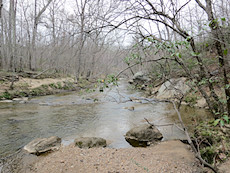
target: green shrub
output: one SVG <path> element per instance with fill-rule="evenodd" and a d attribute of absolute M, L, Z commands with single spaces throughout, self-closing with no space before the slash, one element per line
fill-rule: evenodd
<path fill-rule="evenodd" d="M 50 85 L 49 83 L 49 87 L 53 89 L 57 89 L 58 88 L 55 83 L 51 83 Z"/>
<path fill-rule="evenodd" d="M 229 143 L 230 145 L 230 130 L 227 128 L 222 127 L 222 128 L 213 125 L 214 120 L 212 120 L 212 121 L 200 123 L 196 128 L 195 126 L 194 137 L 196 138 L 197 142 L 197 144 L 199 144 L 200 151 L 202 158 L 206 160 L 208 163 L 212 164 L 214 160 L 214 158 L 220 158 L 219 161 L 220 162 L 222 161 L 221 156 L 222 155 L 228 155 L 230 152 Z M 226 144 L 225 146 L 222 144 Z"/>
<path fill-rule="evenodd" d="M 10 93 L 7 91 L 5 91 L 0 97 L 2 99 L 12 99 L 13 98 L 11 93 Z"/>
<path fill-rule="evenodd" d="M 30 93 L 31 96 L 38 96 L 47 95 L 43 93 L 46 93 L 40 88 L 35 88 L 31 90 Z"/>
<path fill-rule="evenodd" d="M 207 161 L 207 162 L 212 164 L 213 162 L 214 157 L 217 155 L 217 149 L 213 146 L 207 146 L 209 147 L 202 148 L 200 151 L 202 158 Z"/>
<path fill-rule="evenodd" d="M 48 89 L 49 86 L 44 84 L 40 86 L 43 87 L 41 88 Z"/>
<path fill-rule="evenodd" d="M 198 99 L 197 96 L 193 95 L 187 95 L 184 100 L 185 102 L 192 106 L 194 106 L 197 102 Z"/>
<path fill-rule="evenodd" d="M 57 89 L 62 89 L 62 83 L 61 82 L 58 82 L 56 83 Z"/>

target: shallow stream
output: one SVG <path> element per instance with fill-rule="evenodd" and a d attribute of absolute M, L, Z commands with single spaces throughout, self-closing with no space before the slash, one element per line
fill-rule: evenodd
<path fill-rule="evenodd" d="M 23 104 L 21 103 L 0 103 L 0 158 L 12 153 L 19 149 L 32 140 L 36 138 L 40 138 L 52 136 L 57 136 L 61 137 L 64 145 L 69 145 L 76 137 L 100 137 L 104 138 L 108 141 L 109 145 L 108 147 L 119 148 L 124 148 L 131 147 L 125 140 L 124 136 L 127 131 L 136 126 L 145 123 L 144 117 L 146 118 L 151 122 L 159 125 L 173 123 L 177 122 L 177 116 L 172 116 L 174 111 L 167 103 L 150 102 L 142 100 L 142 103 L 129 101 L 131 97 L 143 98 L 143 94 L 132 90 L 125 80 L 121 80 L 118 87 L 114 86 L 107 89 L 102 93 L 97 92 L 89 94 L 81 95 L 73 93 L 40 97 L 34 98 Z M 164 136 L 163 140 L 174 139 L 184 139 L 185 137 L 182 131 L 180 131 L 176 126 L 157 126 Z M 185 118 L 189 114 L 201 114 L 202 116 L 206 115 L 206 111 L 188 108 L 184 108 L 182 114 Z M 124 108 L 134 106 L 134 112 Z"/>

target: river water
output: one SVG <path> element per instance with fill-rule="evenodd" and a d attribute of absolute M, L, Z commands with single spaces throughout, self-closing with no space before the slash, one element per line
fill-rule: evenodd
<path fill-rule="evenodd" d="M 67 145 L 74 141 L 75 138 L 80 137 L 101 137 L 106 139 L 109 144 L 108 147 L 119 148 L 123 148 L 132 147 L 125 140 L 124 136 L 127 131 L 138 125 L 146 123 L 145 118 L 146 118 L 151 122 L 159 125 L 177 122 L 177 117 L 173 116 L 173 109 L 166 103 L 150 102 L 142 100 L 142 103 L 129 101 L 129 97 L 143 98 L 143 94 L 132 90 L 125 80 L 120 80 L 118 88 L 117 86 L 113 86 L 107 89 L 102 93 L 96 92 L 89 94 L 80 95 L 76 93 L 71 93 L 33 98 L 24 104 L 18 103 L 0 103 L 0 158 L 10 154 L 21 148 L 35 138 L 42 138 L 52 136 L 58 136 L 62 138 L 63 145 Z M 184 139 L 185 137 L 182 131 L 174 126 L 157 126 L 163 135 L 163 140 L 176 139 Z M 183 110 L 186 118 L 186 114 L 197 113 L 195 109 L 187 108 Z M 124 107 L 134 106 L 134 111 L 130 111 Z M 199 114 L 205 115 L 204 110 Z"/>

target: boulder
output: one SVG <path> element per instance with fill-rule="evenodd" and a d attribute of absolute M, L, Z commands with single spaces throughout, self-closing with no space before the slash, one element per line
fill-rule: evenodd
<path fill-rule="evenodd" d="M 208 107 L 206 100 L 204 98 L 200 98 L 202 99 L 197 100 L 197 102 L 194 106 L 201 108 L 205 108 Z"/>
<path fill-rule="evenodd" d="M 161 140 L 163 137 L 162 135 L 156 127 L 149 125 L 140 125 L 142 126 L 135 127 L 131 129 L 131 130 L 126 133 L 125 137 L 126 141 L 130 143 L 131 145 L 135 147 L 140 146 L 147 146 L 151 144 Z"/>
<path fill-rule="evenodd" d="M 24 145 L 24 150 L 25 150 L 31 154 L 35 154 L 38 155 L 42 153 L 59 149 L 61 145 L 61 138 L 60 138 L 56 136 L 51 136 L 53 137 L 45 138 L 39 138 L 35 139 L 29 143 L 25 146 Z"/>
<path fill-rule="evenodd" d="M 151 79 L 147 76 L 148 75 L 141 71 L 136 73 L 135 73 L 133 77 L 133 81 L 136 83 L 140 83 L 149 82 Z"/>
<path fill-rule="evenodd" d="M 158 91 L 157 96 L 158 99 L 166 99 L 175 97 L 175 96 L 183 94 L 183 95 L 189 91 L 190 89 L 190 87 L 189 86 L 185 84 L 186 78 L 173 78 L 169 80 L 162 84 Z"/>
<path fill-rule="evenodd" d="M 106 145 L 106 140 L 102 138 L 96 137 L 83 137 L 75 139 L 74 144 L 75 142 L 75 146 L 78 146 L 80 148 L 87 148 L 102 147 L 106 147 L 107 143 Z"/>
<path fill-rule="evenodd" d="M 133 84 L 135 82 L 133 81 L 135 80 L 132 79 L 128 80 L 129 85 L 130 84 Z"/>

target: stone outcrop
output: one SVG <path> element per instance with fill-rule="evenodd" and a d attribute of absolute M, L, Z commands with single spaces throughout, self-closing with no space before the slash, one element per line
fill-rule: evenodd
<path fill-rule="evenodd" d="M 53 137 L 45 138 L 39 138 L 35 139 L 29 143 L 25 146 L 24 145 L 24 150 L 25 150 L 31 154 L 35 154 L 38 155 L 42 153 L 48 152 L 49 151 L 58 150 L 60 148 L 61 144 L 61 138 L 60 138 L 56 136 L 51 136 Z"/>
<path fill-rule="evenodd" d="M 180 95 L 184 94 L 183 95 L 189 91 L 190 89 L 190 87 L 184 82 L 186 82 L 186 78 L 174 78 L 170 79 L 171 80 L 164 82 L 166 83 L 163 83 L 159 89 L 156 97 L 159 99 L 164 99 L 173 98 L 179 95 Z"/>
<path fill-rule="evenodd" d="M 126 133 L 125 137 L 126 141 L 130 143 L 131 145 L 136 147 L 139 146 L 147 146 L 151 144 L 161 140 L 163 137 L 162 135 L 156 127 L 149 125 L 140 125 L 142 126 L 135 127 L 131 129 L 131 130 Z"/>
<path fill-rule="evenodd" d="M 88 148 L 101 147 L 105 147 L 107 146 L 106 141 L 105 139 L 97 137 L 83 137 L 75 139 L 74 144 L 75 142 L 75 146 L 78 146 L 80 148 Z"/>

